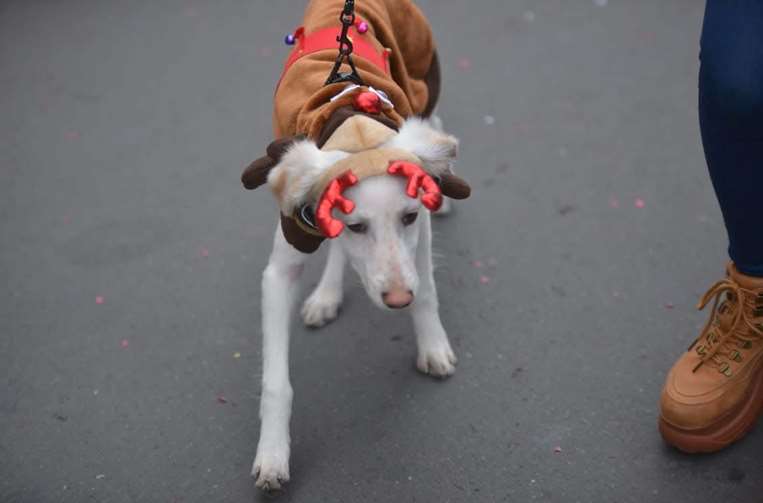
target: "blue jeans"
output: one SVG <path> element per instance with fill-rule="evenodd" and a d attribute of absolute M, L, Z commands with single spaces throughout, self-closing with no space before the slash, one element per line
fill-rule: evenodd
<path fill-rule="evenodd" d="M 699 86 L 699 113 L 703 144 L 711 177 L 721 208 L 729 237 L 729 255 L 741 272 L 750 275 L 763 277 L 763 0 L 707 0 L 701 43 Z"/>

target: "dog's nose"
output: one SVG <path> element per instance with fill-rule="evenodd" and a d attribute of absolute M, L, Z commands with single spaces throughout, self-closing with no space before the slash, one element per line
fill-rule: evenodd
<path fill-rule="evenodd" d="M 400 309 L 406 307 L 412 303 L 414 296 L 411 290 L 400 288 L 393 288 L 382 294 L 382 299 L 385 305 L 393 309 Z"/>

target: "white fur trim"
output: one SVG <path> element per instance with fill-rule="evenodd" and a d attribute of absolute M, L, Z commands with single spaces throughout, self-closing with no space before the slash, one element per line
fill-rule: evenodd
<path fill-rule="evenodd" d="M 458 152 L 458 138 L 437 130 L 430 122 L 417 118 L 410 118 L 405 121 L 398 134 L 393 137 L 385 146 L 402 149 L 412 153 L 421 159 L 431 173 L 438 174 L 447 171 L 451 162 L 456 159 Z"/>
<path fill-rule="evenodd" d="M 341 151 L 321 151 L 312 140 L 304 140 L 295 143 L 285 152 L 280 161 L 269 173 L 268 182 L 272 186 L 280 181 L 282 176 L 286 176 L 285 186 L 281 195 L 279 202 L 282 210 L 288 214 L 305 202 L 306 197 L 317 182 L 324 171 L 337 162 L 351 155 Z"/>

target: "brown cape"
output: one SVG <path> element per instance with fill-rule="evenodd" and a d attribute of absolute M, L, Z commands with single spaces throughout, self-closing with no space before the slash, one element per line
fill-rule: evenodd
<path fill-rule="evenodd" d="M 369 24 L 368 33 L 354 35 L 377 47 L 379 51 L 390 50 L 390 74 L 362 57 L 354 56 L 354 61 L 360 75 L 367 85 L 386 92 L 395 109 L 384 111 L 387 116 L 399 125 L 406 118 L 417 115 L 426 117 L 432 113 L 438 99 L 440 86 L 440 70 L 430 26 L 423 14 L 411 0 L 357 0 L 355 7 L 356 16 Z M 338 53 L 338 45 L 334 48 L 308 54 L 298 59 L 281 78 L 274 99 L 273 126 L 275 138 L 304 134 L 313 140 L 319 137 L 325 123 L 337 108 L 348 103 L 329 101 L 349 84 L 343 83 L 324 86 Z M 306 35 L 324 28 L 339 26 L 339 16 L 344 6 L 344 0 L 311 0 L 307 6 L 302 26 Z"/>

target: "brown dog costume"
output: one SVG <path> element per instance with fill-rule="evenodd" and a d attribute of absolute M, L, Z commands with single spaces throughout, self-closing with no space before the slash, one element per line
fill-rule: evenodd
<path fill-rule="evenodd" d="M 351 88 L 347 82 L 325 85 L 338 54 L 337 37 L 341 31 L 340 16 L 345 0 L 311 0 L 306 9 L 303 25 L 294 32 L 295 47 L 287 60 L 275 93 L 273 117 L 273 129 L 276 140 L 267 147 L 267 155 L 247 166 L 241 180 L 248 190 L 269 182 L 281 206 L 283 231 L 287 241 L 306 254 L 315 251 L 327 236 L 315 226 L 312 214 L 314 204 L 334 179 L 350 168 L 361 178 L 382 174 L 380 161 L 405 161 L 422 164 L 416 156 L 384 145 L 399 129 L 406 119 L 416 116 L 429 117 L 437 103 L 440 87 L 440 67 L 430 27 L 420 10 L 409 0 L 356 0 L 354 25 L 349 32 L 354 48 L 352 58 L 364 85 Z M 287 177 L 285 173 L 274 179 L 270 173 L 286 153 L 304 138 L 311 139 L 320 150 L 343 151 L 347 157 L 338 157 L 304 195 L 306 201 L 287 201 Z M 467 198 L 471 190 L 465 182 L 451 173 L 449 167 L 432 173 L 443 195 L 458 199 Z M 359 125 L 353 128 L 355 140 L 350 144 L 332 135 L 350 119 L 358 115 L 374 119 L 377 126 Z"/>

